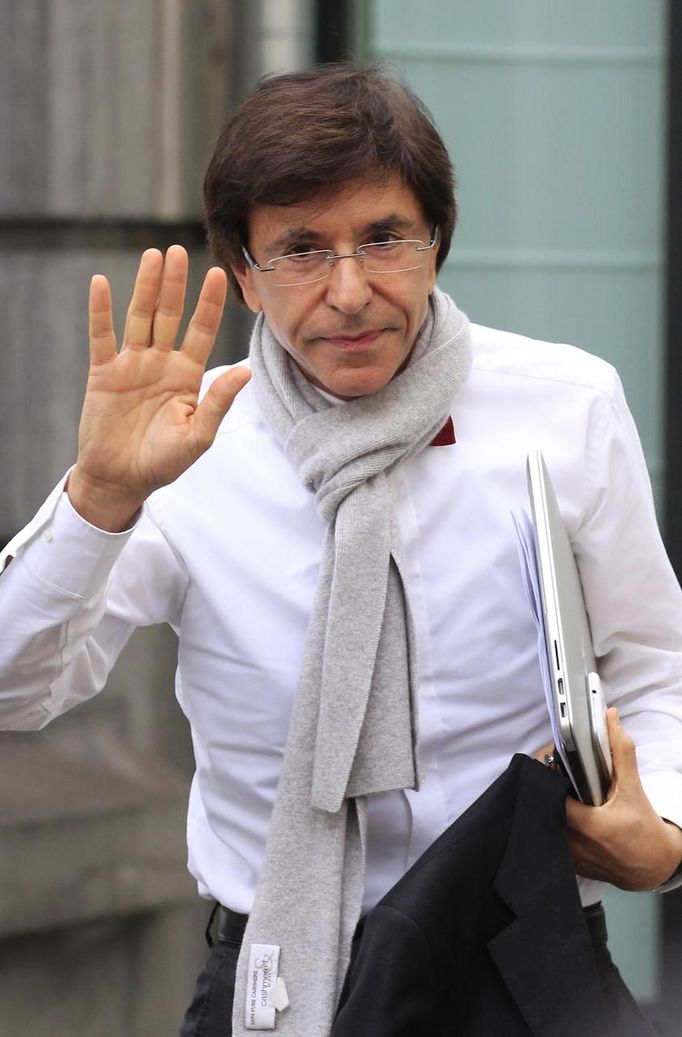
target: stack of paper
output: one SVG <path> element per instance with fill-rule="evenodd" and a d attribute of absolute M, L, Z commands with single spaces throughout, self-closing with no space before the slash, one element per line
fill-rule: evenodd
<path fill-rule="evenodd" d="M 537 555 L 535 531 L 532 521 L 524 509 L 512 514 L 518 538 L 519 557 L 523 583 L 538 634 L 538 654 L 540 671 L 556 750 L 568 778 L 575 784 L 557 721 L 550 666 L 548 655 Z"/>

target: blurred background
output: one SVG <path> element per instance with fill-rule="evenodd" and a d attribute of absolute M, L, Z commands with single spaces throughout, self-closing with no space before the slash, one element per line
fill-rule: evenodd
<path fill-rule="evenodd" d="M 201 220 L 201 182 L 212 144 L 228 110 L 265 74 L 329 60 L 387 59 L 401 71 L 430 108 L 455 158 L 461 218 L 441 283 L 476 322 L 582 346 L 617 364 L 640 429 L 668 548 L 679 573 L 682 567 L 682 411 L 680 407 L 682 308 L 682 13 L 676 0 L 328 0 L 16 0 L 0 0 L 0 466 L 0 543 L 6 542 L 26 521 L 74 458 L 78 416 L 87 367 L 86 296 L 91 272 L 110 277 L 121 322 L 141 249 L 180 241 L 190 250 L 194 291 L 208 265 Z M 175 644 L 165 628 L 135 634 L 102 695 L 39 734 L 0 733 L 0 1037 L 165 1037 L 176 1033 L 205 955 L 202 932 L 207 912 L 185 870 L 184 815 L 192 759 L 188 733 L 173 694 Z M 607 906 L 612 952 L 637 998 L 665 1037 L 682 1034 L 682 892 L 665 895 L 610 893 Z M 231 304 L 212 363 L 237 360 L 247 351 L 249 318 Z"/>

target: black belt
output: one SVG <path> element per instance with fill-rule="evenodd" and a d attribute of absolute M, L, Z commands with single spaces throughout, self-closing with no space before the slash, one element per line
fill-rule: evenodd
<path fill-rule="evenodd" d="M 605 913 L 601 901 L 583 908 L 583 910 L 589 934 L 593 943 L 606 943 L 608 937 Z"/>
<path fill-rule="evenodd" d="M 212 911 L 206 931 L 206 937 L 209 947 L 213 945 L 211 930 L 215 918 L 216 922 L 216 938 L 219 943 L 241 943 L 248 920 L 248 915 L 238 913 L 217 903 Z M 602 904 L 598 902 L 583 909 L 588 931 L 593 942 L 607 942 L 607 931 L 605 913 Z"/>
<path fill-rule="evenodd" d="M 217 917 L 217 939 L 219 943 L 232 942 L 241 942 L 243 937 L 248 920 L 248 915 L 235 912 L 218 904 Z"/>
<path fill-rule="evenodd" d="M 206 930 L 206 940 L 209 946 L 213 946 L 214 941 L 212 933 L 215 927 L 215 938 L 218 943 L 241 943 L 248 920 L 248 915 L 238 913 L 216 902 L 211 913 Z"/>

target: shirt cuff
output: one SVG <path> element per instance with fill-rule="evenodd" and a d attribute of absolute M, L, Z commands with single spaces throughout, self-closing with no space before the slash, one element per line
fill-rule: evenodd
<path fill-rule="evenodd" d="M 21 559 L 33 577 L 42 583 L 70 597 L 81 599 L 91 598 L 106 585 L 112 568 L 139 520 L 128 530 L 116 533 L 101 530 L 87 522 L 73 507 L 64 488 L 64 480 L 50 496 L 33 521 L 9 544 L 8 553 Z"/>
<path fill-rule="evenodd" d="M 642 785 L 647 796 L 658 815 L 682 828 L 682 774 L 675 771 L 655 771 L 641 775 Z M 654 892 L 663 893 L 678 887 L 682 885 L 682 864 L 668 881 L 657 888 Z"/>

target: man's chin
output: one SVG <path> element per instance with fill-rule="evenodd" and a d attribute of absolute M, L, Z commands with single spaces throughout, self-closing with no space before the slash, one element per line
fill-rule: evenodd
<path fill-rule="evenodd" d="M 369 357 L 364 358 L 364 363 L 347 363 L 339 366 L 329 365 L 303 365 L 296 358 L 292 357 L 301 372 L 313 385 L 336 398 L 347 400 L 375 394 L 385 387 L 409 362 L 409 355 L 399 366 L 387 365 L 380 363 L 371 363 Z"/>
<path fill-rule="evenodd" d="M 324 391 L 342 400 L 349 400 L 375 394 L 385 387 L 394 375 L 389 376 L 377 374 L 373 375 L 357 372 L 353 374 L 344 371 L 344 375 L 328 379 L 323 383 L 319 381 L 313 382 Z"/>

